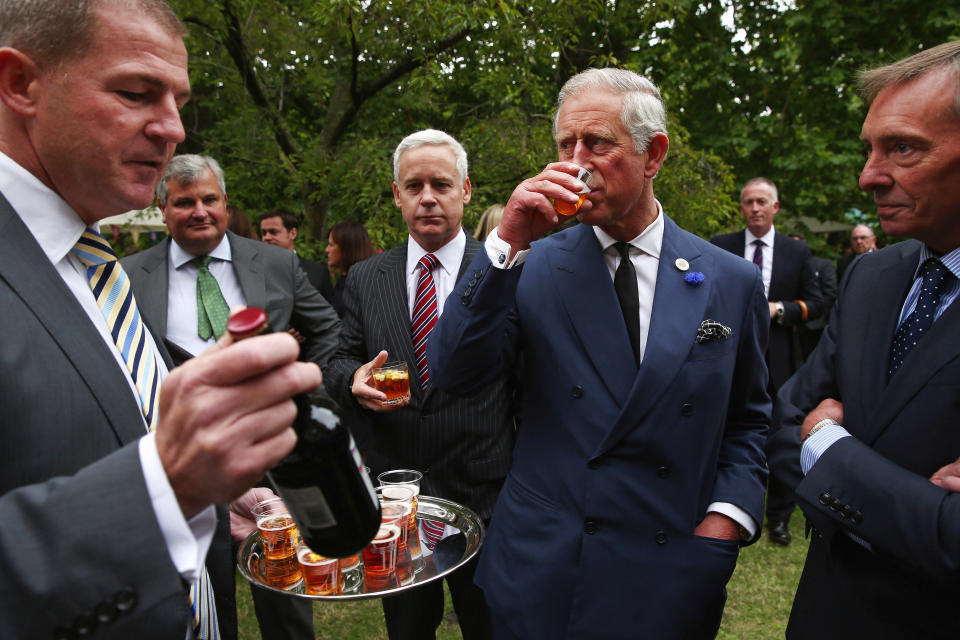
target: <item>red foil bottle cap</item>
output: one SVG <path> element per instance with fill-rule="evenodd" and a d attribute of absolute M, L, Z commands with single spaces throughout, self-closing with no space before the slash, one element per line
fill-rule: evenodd
<path fill-rule="evenodd" d="M 229 317 L 227 324 L 227 330 L 235 340 L 239 340 L 254 336 L 263 332 L 266 327 L 268 322 L 266 313 L 262 308 L 256 307 L 249 307 Z"/>

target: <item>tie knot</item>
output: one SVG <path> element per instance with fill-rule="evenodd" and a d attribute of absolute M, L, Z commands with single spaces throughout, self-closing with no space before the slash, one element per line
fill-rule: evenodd
<path fill-rule="evenodd" d="M 944 265 L 938 258 L 930 258 L 922 264 L 920 275 L 923 280 L 923 289 L 925 290 L 929 288 L 936 289 L 940 288 L 954 276 Z"/>
<path fill-rule="evenodd" d="M 629 260 L 629 250 L 630 244 L 626 242 L 617 242 L 613 245 L 621 258 L 625 260 Z"/>
<path fill-rule="evenodd" d="M 95 228 L 89 227 L 83 232 L 80 238 L 71 250 L 83 263 L 89 267 L 116 261 L 117 258 L 110 245 L 102 235 Z"/>
<path fill-rule="evenodd" d="M 758 248 L 759 248 L 763 247 L 765 243 L 760 239 L 756 239 L 751 243 Z"/>
<path fill-rule="evenodd" d="M 212 260 L 212 257 L 208 255 L 198 256 L 192 261 L 201 269 L 207 268 Z"/>
<path fill-rule="evenodd" d="M 439 265 L 438 259 L 432 254 L 428 253 L 423 256 L 418 263 L 421 268 L 425 271 L 431 271 Z"/>

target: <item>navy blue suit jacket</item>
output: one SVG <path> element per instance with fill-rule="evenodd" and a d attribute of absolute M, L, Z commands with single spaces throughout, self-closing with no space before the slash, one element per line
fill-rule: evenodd
<path fill-rule="evenodd" d="M 612 281 L 593 229 L 582 224 L 535 243 L 523 267 L 500 271 L 481 251 L 451 295 L 427 349 L 434 382 L 440 387 L 464 392 L 508 369 L 521 351 L 524 356 L 522 421 L 511 470 L 497 503 L 476 576 L 493 611 L 523 638 L 712 638 L 717 631 L 725 597 L 724 587 L 735 566 L 739 543 L 695 537 L 692 533 L 713 501 L 734 503 L 761 523 L 766 474 L 762 449 L 770 412 L 764 357 L 769 316 L 760 278 L 753 265 L 712 246 L 666 220 L 646 353 L 638 371 Z M 696 343 L 699 326 L 710 318 L 733 329 L 727 340 Z M 706 277 L 700 285 L 688 284 L 676 263 L 681 257 Z"/>
<path fill-rule="evenodd" d="M 960 496 L 933 485 L 928 479 L 939 468 L 960 458 L 960 339 L 960 304 L 953 303 L 915 346 L 893 378 L 887 381 L 888 359 L 898 318 L 919 261 L 920 243 L 910 240 L 863 256 L 849 267 L 825 332 L 808 362 L 784 386 L 777 396 L 775 424 L 781 427 L 769 440 L 770 467 L 786 477 L 793 475 L 799 504 L 814 528 L 787 635 L 792 638 L 957 638 L 960 631 Z M 827 396 L 844 403 L 844 426 L 854 437 L 841 440 L 827 450 L 804 479 L 799 476 L 799 424 Z M 855 543 L 848 532 L 868 541 L 872 550 Z"/>

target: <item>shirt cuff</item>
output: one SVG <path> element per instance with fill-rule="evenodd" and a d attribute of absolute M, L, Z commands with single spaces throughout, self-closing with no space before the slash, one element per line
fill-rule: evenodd
<path fill-rule="evenodd" d="M 499 237 L 498 232 L 498 226 L 490 232 L 485 241 L 485 250 L 493 266 L 499 269 L 510 269 L 519 266 L 523 264 L 530 249 L 520 250 L 508 261 L 511 250 L 511 245 Z"/>
<path fill-rule="evenodd" d="M 188 521 L 184 517 L 160 460 L 155 441 L 155 433 L 150 433 L 139 440 L 139 454 L 141 465 L 152 506 L 171 559 L 178 572 L 185 581 L 192 584 L 197 581 L 216 528 L 216 511 L 213 505 L 209 506 Z"/>
<path fill-rule="evenodd" d="M 851 437 L 850 433 L 840 425 L 826 425 L 809 437 L 803 442 L 801 450 L 801 468 L 804 475 L 808 474 L 810 470 L 819 459 L 826 451 L 831 446 L 837 441 L 845 437 Z"/>
<path fill-rule="evenodd" d="M 707 509 L 707 513 L 715 512 L 726 516 L 732 519 L 748 533 L 747 540 L 753 539 L 757 531 L 757 525 L 752 517 L 745 511 L 739 507 L 731 503 L 721 502 L 714 502 L 709 505 Z"/>

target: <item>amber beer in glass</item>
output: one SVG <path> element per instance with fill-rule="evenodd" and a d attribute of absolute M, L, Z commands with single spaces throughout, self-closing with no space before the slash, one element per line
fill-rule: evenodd
<path fill-rule="evenodd" d="M 398 543 L 400 532 L 399 527 L 392 525 L 381 525 L 375 537 L 362 552 L 364 568 L 364 580 L 366 587 L 374 589 L 381 589 L 395 584 Z"/>
<path fill-rule="evenodd" d="M 311 549 L 301 542 L 297 548 L 297 557 L 304 580 L 304 590 L 306 594 L 323 596 L 340 594 L 341 588 L 340 559 L 330 558 L 314 553 Z"/>
<path fill-rule="evenodd" d="M 584 187 L 579 193 L 579 200 L 575 203 L 570 203 L 565 201 L 554 199 L 554 208 L 558 214 L 566 216 L 573 216 L 578 212 L 586 198 L 590 195 L 590 184 L 593 178 L 593 174 L 589 171 L 581 167 L 579 170 L 577 178 L 584 183 Z"/>
<path fill-rule="evenodd" d="M 303 578 L 297 560 L 296 546 L 299 540 L 299 535 L 295 524 L 282 500 L 276 497 L 256 504 L 251 510 L 261 537 L 264 554 L 260 564 L 262 577 L 268 585 L 281 589 L 288 589 L 300 583 Z"/>
<path fill-rule="evenodd" d="M 408 545 L 417 573 L 423 568 L 423 564 L 418 562 L 422 555 L 420 544 L 419 532 L 417 523 L 418 498 L 420 491 L 420 483 L 422 479 L 422 473 L 415 470 L 402 469 L 387 471 L 379 474 L 377 478 L 382 488 L 394 486 L 409 488 L 413 493 L 411 504 L 411 511 L 408 524 Z"/>
<path fill-rule="evenodd" d="M 410 387 L 408 367 L 406 362 L 401 361 L 386 364 L 382 367 L 373 369 L 374 387 L 388 396 L 383 404 L 388 405 L 398 404 L 410 398 Z"/>
<path fill-rule="evenodd" d="M 381 501 L 381 521 L 383 525 L 395 525 L 400 531 L 397 547 L 396 571 L 399 584 L 403 586 L 413 582 L 415 575 L 411 556 L 408 545 L 408 522 L 411 509 L 410 503 Z"/>

